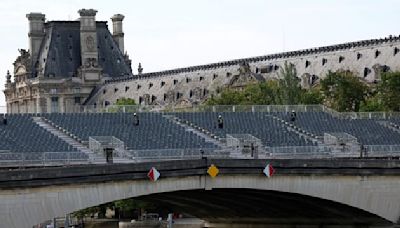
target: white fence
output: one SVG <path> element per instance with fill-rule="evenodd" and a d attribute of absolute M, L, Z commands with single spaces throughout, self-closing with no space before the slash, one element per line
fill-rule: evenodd
<path fill-rule="evenodd" d="M 259 151 L 259 159 L 325 159 L 348 158 L 393 158 L 400 159 L 400 145 L 364 145 L 365 149 L 362 154 L 358 151 L 350 151 L 340 152 L 334 150 L 328 146 L 296 146 L 274 147 L 265 147 L 265 150 Z M 229 149 L 213 149 L 209 148 L 201 149 L 166 149 L 144 150 L 132 150 L 126 151 L 125 158 L 130 158 L 120 161 L 124 163 L 134 163 L 152 161 L 183 160 L 209 158 L 224 159 L 255 159 L 244 155 L 239 156 Z M 91 163 L 87 155 L 81 152 L 53 152 L 31 153 L 0 152 L 0 167 L 6 168 L 11 167 L 46 166 L 64 166 L 82 164 L 87 164 Z M 100 160 L 96 163 L 106 163 Z"/>
<path fill-rule="evenodd" d="M 195 148 L 191 149 L 165 149 L 143 150 L 129 150 L 128 152 L 132 160 L 136 162 L 140 161 L 159 160 L 171 160 L 192 159 L 196 159 L 208 157 L 213 158 L 229 158 L 230 152 L 225 150 L 213 149 L 205 148 L 201 149 Z"/>
<path fill-rule="evenodd" d="M 125 146 L 124 142 L 117 138 L 113 136 L 90 136 L 89 139 L 89 149 L 101 156 L 105 157 L 104 150 L 106 148 L 112 148 L 114 153 L 113 152 L 113 157 L 127 157 L 126 151 L 125 150 Z"/>
<path fill-rule="evenodd" d="M 13 167 L 36 166 L 47 166 L 62 165 L 85 164 L 89 163 L 87 155 L 81 152 L 56 152 L 28 153 L 6 152 L 2 152 L 0 155 L 0 167 Z"/>
<path fill-rule="evenodd" d="M 99 106 L 89 105 L 85 106 L 75 105 L 74 106 L 52 109 L 46 106 L 31 110 L 23 109 L 13 110 L 14 113 L 77 113 L 81 112 L 90 113 L 119 112 L 123 113 L 144 112 L 289 112 L 293 110 L 297 112 L 326 112 L 337 118 L 350 119 L 383 119 L 400 118 L 400 112 L 339 112 L 322 105 L 219 105 L 211 106 L 201 105 L 188 107 L 184 108 L 171 106 L 136 105 L 119 106 L 117 105 Z M 0 113 L 7 113 L 8 109 L 4 106 L 0 106 Z"/>

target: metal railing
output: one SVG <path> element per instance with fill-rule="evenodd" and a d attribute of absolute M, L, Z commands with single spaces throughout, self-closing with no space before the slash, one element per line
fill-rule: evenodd
<path fill-rule="evenodd" d="M 82 113 L 80 112 L 89 113 L 115 113 L 152 112 L 290 112 L 293 110 L 297 112 L 326 112 L 337 118 L 348 119 L 383 119 L 400 118 L 400 112 L 339 112 L 323 105 L 216 105 L 212 106 L 202 105 L 197 105 L 185 108 L 172 106 L 140 105 L 110 105 L 106 106 L 102 105 L 71 105 L 71 106 L 60 108 L 54 108 L 47 106 L 31 108 L 13 108 L 9 110 L 4 106 L 0 106 L 0 113 L 5 113 L 8 111 L 16 113 Z"/>
<path fill-rule="evenodd" d="M 85 164 L 89 163 L 87 155 L 81 152 L 43 152 L 39 153 L 37 152 L 31 153 L 27 153 L 8 152 L 4 153 L 0 153 L 0 167 L 13 167 L 36 166 L 47 166 L 62 165 Z"/>
<path fill-rule="evenodd" d="M 265 147 L 265 150 L 260 150 L 258 156 L 261 159 L 324 159 L 347 158 L 400 158 L 400 145 L 364 145 L 364 150 L 357 149 L 346 151 L 338 151 L 330 146 L 294 146 L 272 147 Z M 192 149 L 165 149 L 143 150 L 128 150 L 126 159 L 119 161 L 123 163 L 135 163 L 151 161 L 182 160 L 207 158 L 230 159 L 255 159 L 245 155 L 239 156 L 232 150 L 228 148 L 220 149 L 205 148 L 203 149 L 196 148 Z M 105 163 L 105 160 L 94 161 L 90 161 L 87 155 L 81 152 L 54 152 L 32 153 L 22 153 L 4 152 L 0 154 L 0 167 L 4 168 L 13 167 L 48 166 L 62 166 L 77 165 L 93 163 Z"/>
<path fill-rule="evenodd" d="M 129 150 L 128 152 L 132 160 L 136 162 L 155 160 L 171 160 L 192 159 L 197 159 L 205 157 L 216 158 L 229 158 L 230 152 L 225 150 L 206 148 L 198 149 L 200 148 L 194 148 L 192 149 L 170 149 L 136 150 Z"/>
<path fill-rule="evenodd" d="M 119 158 L 127 157 L 125 149 L 125 143 L 119 139 L 113 136 L 90 136 L 89 139 L 89 149 L 98 154 L 105 157 L 104 150 L 106 148 L 110 148 L 114 149 L 114 157 L 121 157 Z"/>

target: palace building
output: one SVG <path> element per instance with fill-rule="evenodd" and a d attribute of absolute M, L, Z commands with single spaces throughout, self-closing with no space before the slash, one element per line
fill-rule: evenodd
<path fill-rule="evenodd" d="M 81 18 L 77 21 L 45 21 L 45 15 L 40 13 L 31 13 L 26 15 L 29 22 L 29 50 L 19 49 L 20 54 L 14 63 L 13 82 L 11 73 L 7 72 L 7 79 L 4 92 L 6 97 L 8 113 L 65 112 L 79 111 L 83 102 L 87 99 L 95 88 L 102 85 L 105 81 L 117 77 L 132 77 L 131 61 L 124 51 L 124 34 L 122 28 L 123 15 L 117 14 L 112 17 L 113 33 L 111 34 L 105 21 L 95 21 L 97 11 L 92 9 L 82 9 L 78 11 Z"/>
<path fill-rule="evenodd" d="M 382 71 L 400 71 L 400 36 L 390 36 L 385 38 L 366 40 L 308 49 L 247 58 L 157 72 L 143 73 L 143 68 L 139 63 L 138 74 L 134 75 L 131 69 L 131 61 L 124 49 L 123 15 L 117 14 L 112 17 L 113 30 L 111 34 L 105 21 L 96 21 L 96 9 L 80 9 L 79 14 L 81 18 L 77 21 L 45 21 L 45 15 L 38 13 L 31 13 L 27 15 L 29 23 L 29 50 L 20 49 L 20 54 L 14 63 L 14 73 L 7 72 L 5 90 L 8 113 L 75 112 L 114 104 L 121 98 L 131 98 L 141 105 L 153 105 L 161 107 L 178 106 L 186 107 L 202 103 L 211 96 L 217 95 L 225 87 L 240 89 L 248 84 L 279 78 L 279 73 L 285 62 L 291 63 L 295 66 L 303 87 L 308 88 L 313 86 L 330 71 L 345 70 L 351 71 L 367 82 L 379 82 Z"/>

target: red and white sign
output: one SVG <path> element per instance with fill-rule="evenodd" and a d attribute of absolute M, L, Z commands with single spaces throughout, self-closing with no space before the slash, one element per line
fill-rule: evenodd
<path fill-rule="evenodd" d="M 160 172 L 158 172 L 158 170 L 154 167 L 152 167 L 148 173 L 147 175 L 151 181 L 156 181 L 158 180 L 160 176 Z"/>
<path fill-rule="evenodd" d="M 268 178 L 273 176 L 275 172 L 275 169 L 271 166 L 273 165 L 268 164 L 267 165 L 263 171 L 264 173 Z"/>

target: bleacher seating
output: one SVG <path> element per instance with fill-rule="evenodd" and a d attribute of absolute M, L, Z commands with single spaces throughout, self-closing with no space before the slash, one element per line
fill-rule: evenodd
<path fill-rule="evenodd" d="M 179 149 L 193 149 L 196 153 L 202 148 L 208 152 L 220 148 L 194 132 L 199 130 L 210 137 L 225 138 L 227 134 L 249 134 L 261 140 L 264 146 L 273 147 L 300 146 L 315 146 L 317 137 L 332 132 L 344 132 L 355 136 L 359 142 L 365 145 L 400 145 L 400 134 L 398 130 L 384 125 L 373 119 L 341 119 L 324 112 L 298 112 L 295 122 L 290 122 L 290 113 L 282 112 L 214 112 L 160 113 L 144 112 L 139 114 L 140 126 L 134 126 L 132 113 L 71 113 L 65 114 L 61 113 L 43 114 L 7 114 L 8 125 L 0 124 L 0 159 L 8 160 L 19 159 L 18 153 L 24 153 L 25 159 L 38 160 L 43 158 L 43 152 L 78 152 L 77 150 L 33 121 L 33 116 L 43 117 L 83 141 L 88 141 L 90 136 L 113 136 L 123 141 L 128 149 L 147 154 L 150 156 L 159 154 L 161 149 L 165 151 L 164 155 L 175 155 Z M 87 159 L 88 155 L 79 152 L 74 154 L 72 158 L 64 153 L 46 155 L 48 160 L 65 159 Z M 224 127 L 221 129 L 217 127 L 217 117 L 221 114 L 224 120 Z M 400 119 L 395 118 L 388 121 L 400 127 Z M 175 117 L 182 123 L 180 124 L 163 115 Z M 291 124 L 284 123 L 283 119 Z M 17 153 L 14 157 L 12 153 Z"/>
<path fill-rule="evenodd" d="M 340 119 L 324 112 L 299 112 L 296 119 L 293 124 L 308 131 L 320 136 L 323 136 L 325 132 L 345 132 L 354 136 L 358 139 L 359 142 L 365 145 L 391 145 L 400 144 L 400 134 L 388 128 L 381 125 L 376 121 L 372 119 Z M 278 112 L 273 114 L 289 122 L 290 121 L 289 114 L 284 112 Z"/>
<path fill-rule="evenodd" d="M 88 141 L 90 136 L 114 136 L 124 142 L 129 149 L 140 150 L 162 149 L 185 148 L 215 148 L 214 144 L 207 142 L 202 138 L 167 119 L 158 113 L 139 113 L 140 126 L 134 126 L 132 113 L 76 113 L 74 114 L 47 114 L 44 116 L 54 123 L 83 140 Z"/>
<path fill-rule="evenodd" d="M 255 113 L 249 112 L 227 112 L 223 113 L 203 112 L 197 113 L 174 113 L 178 117 L 187 120 L 209 131 L 222 138 L 226 137 L 226 134 L 250 134 L 262 140 L 263 144 L 266 146 L 313 146 L 312 142 L 303 138 L 291 131 L 289 131 L 277 121 L 266 113 L 262 112 Z M 217 128 L 217 119 L 219 114 L 221 114 L 224 121 L 224 128 L 222 129 Z"/>
<path fill-rule="evenodd" d="M 78 151 L 43 128 L 34 123 L 31 115 L 27 114 L 9 114 L 7 117 L 8 121 L 7 125 L 0 124 L 0 150 L 15 152 L 26 152 L 30 153 L 41 152 L 59 152 Z"/>

